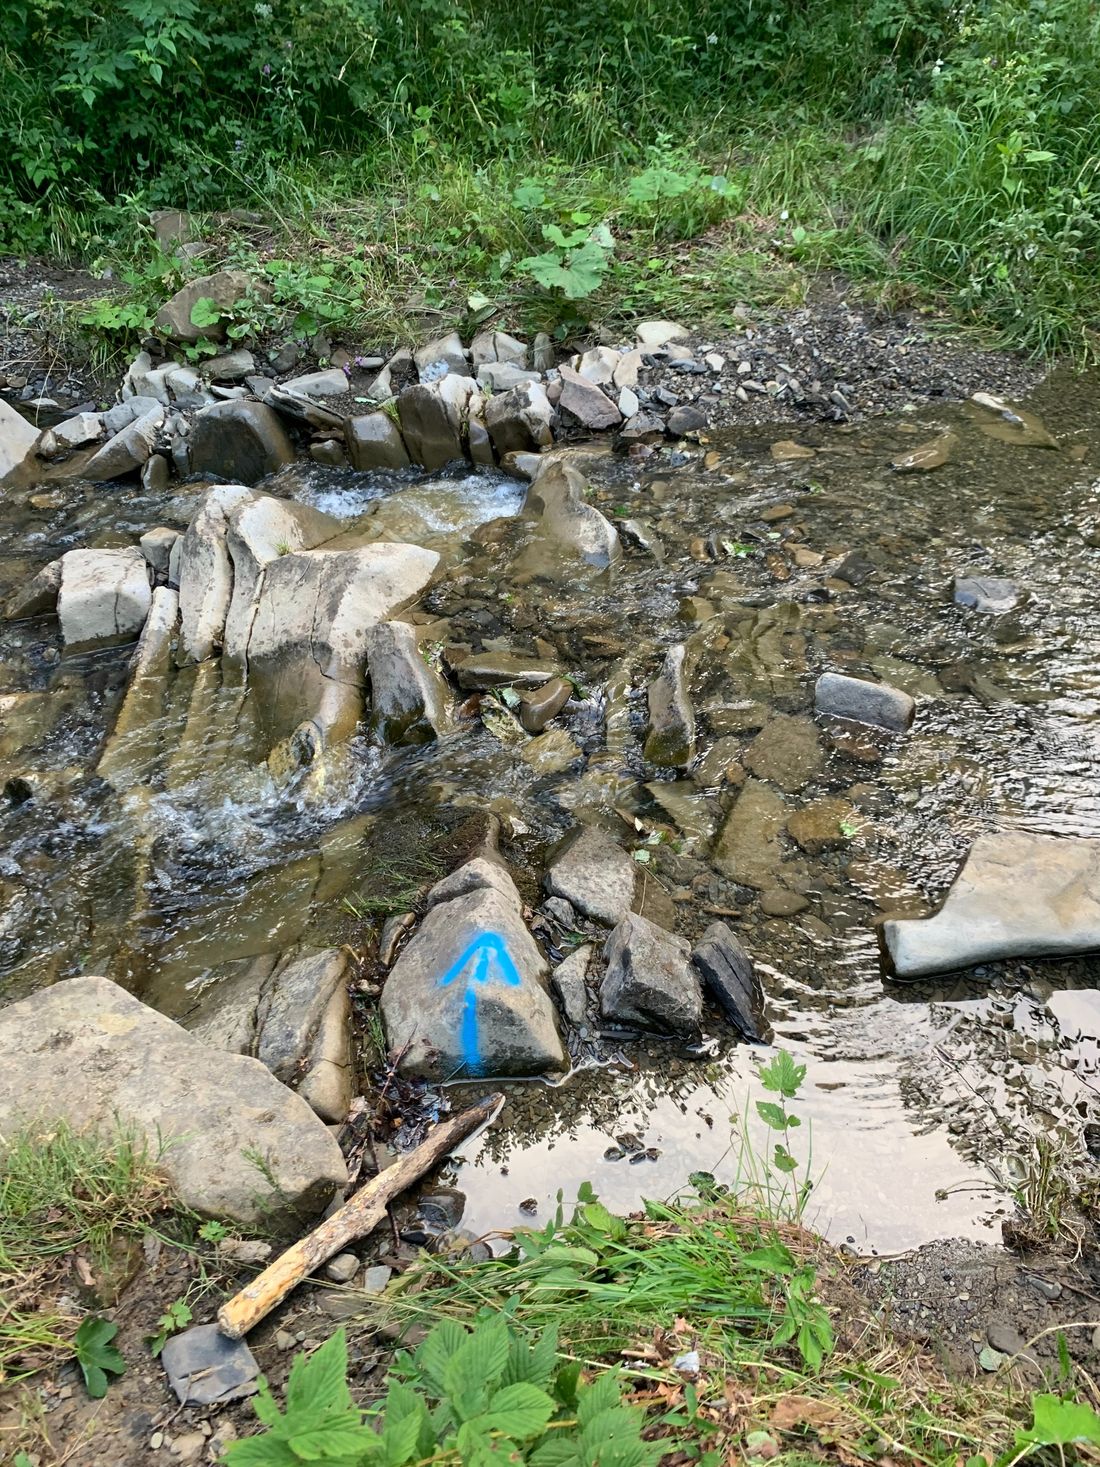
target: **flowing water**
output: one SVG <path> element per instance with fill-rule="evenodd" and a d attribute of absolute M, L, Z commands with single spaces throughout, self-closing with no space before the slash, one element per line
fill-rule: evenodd
<path fill-rule="evenodd" d="M 980 407 L 947 404 L 847 428 L 818 425 L 796 433 L 813 455 L 775 462 L 771 445 L 789 430 L 728 431 L 692 452 L 635 462 L 595 451 L 583 460 L 596 503 L 622 526 L 626 557 L 614 577 L 575 583 L 542 565 L 509 574 L 509 544 L 524 488 L 486 471 L 428 479 L 301 467 L 262 487 L 303 500 L 377 536 L 414 539 L 443 553 L 443 573 L 422 606 L 443 641 L 556 656 L 583 690 L 559 722 L 573 737 L 540 753 L 501 743 L 471 711 L 455 734 L 425 749 L 385 751 L 354 740 L 344 779 L 307 805 L 289 798 L 233 741 L 179 765 L 174 778 L 117 793 L 93 772 L 125 685 L 128 650 L 63 657 L 53 620 L 4 625 L 0 715 L 4 789 L 0 810 L 0 996 L 14 997 L 76 972 L 102 972 L 186 1023 L 257 962 L 300 941 L 368 948 L 376 913 L 453 856 L 464 821 L 490 810 L 506 818 L 507 853 L 533 905 L 549 847 L 583 815 L 597 815 L 643 858 L 647 908 L 693 938 L 718 914 L 731 921 L 758 964 L 775 1039 L 809 1067 L 797 1108 L 813 1141 L 813 1223 L 862 1250 L 893 1250 L 946 1234 L 993 1238 L 1040 1136 L 1083 1156 L 1100 1123 L 1098 960 L 998 964 L 935 984 L 899 985 L 882 976 L 875 924 L 884 912 L 933 911 L 975 834 L 998 825 L 1062 835 L 1100 836 L 1100 642 L 1094 586 L 1100 547 L 1100 414 L 1094 378 L 1050 381 L 1031 403 L 1061 447 L 1022 444 Z M 693 1170 L 733 1178 L 748 1138 L 763 1144 L 749 1112 L 761 1050 L 734 1044 L 714 1015 L 709 1052 L 589 1034 L 574 1039 L 575 1072 L 563 1085 L 510 1085 L 504 1125 L 470 1149 L 458 1176 L 470 1229 L 507 1228 L 588 1180 L 613 1207 L 676 1191 Z M 8 494 L 0 532 L 0 588 L 5 594 L 66 548 L 128 544 L 153 525 L 185 526 L 204 487 L 186 484 L 159 498 L 130 487 L 47 484 Z M 786 845 L 766 856 L 791 916 L 767 916 L 758 892 L 732 885 L 711 862 L 711 842 L 744 777 L 746 757 L 754 774 L 780 778 L 792 810 L 831 797 L 845 801 L 844 840 L 815 856 Z M 642 762 L 645 689 L 667 644 L 688 641 L 703 753 L 691 779 L 670 780 Z M 919 712 L 909 735 L 807 736 L 816 675 L 825 668 L 877 677 L 915 695 Z M 950 578 L 969 569 L 1012 578 L 1028 595 L 1016 612 L 990 617 L 953 605 Z M 958 437 L 952 460 L 929 474 L 895 475 L 889 463 L 948 429 Z M 154 732 L 169 747 L 182 733 L 170 724 Z M 753 743 L 775 713 L 769 746 Z"/>

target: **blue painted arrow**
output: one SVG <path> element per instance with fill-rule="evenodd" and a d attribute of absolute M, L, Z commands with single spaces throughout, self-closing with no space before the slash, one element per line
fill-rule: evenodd
<path fill-rule="evenodd" d="M 521 978 L 502 938 L 494 932 L 485 932 L 478 936 L 439 980 L 438 987 L 444 988 L 465 979 L 461 1036 L 464 1065 L 472 1074 L 480 1073 L 482 1064 L 476 994 L 478 987 L 494 983 L 504 986 L 520 986 Z"/>

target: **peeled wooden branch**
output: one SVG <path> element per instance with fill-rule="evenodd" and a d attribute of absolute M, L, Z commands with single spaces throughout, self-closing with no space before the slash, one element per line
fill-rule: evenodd
<path fill-rule="evenodd" d="M 218 1311 L 218 1324 L 222 1333 L 232 1339 L 241 1339 L 291 1292 L 306 1277 L 356 1239 L 365 1236 L 384 1220 L 389 1203 L 432 1170 L 455 1146 L 493 1117 L 504 1097 L 494 1093 L 462 1113 L 436 1125 L 421 1144 L 364 1185 L 345 1205 L 326 1219 L 314 1231 L 288 1249 Z"/>

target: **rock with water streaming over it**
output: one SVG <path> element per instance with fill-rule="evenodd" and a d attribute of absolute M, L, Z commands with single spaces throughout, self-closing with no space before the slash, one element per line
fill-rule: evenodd
<path fill-rule="evenodd" d="M 1007 958 L 1060 957 L 1100 950 L 1100 840 L 1035 835 L 1024 831 L 1007 831 L 980 836 L 974 843 L 939 911 L 929 918 L 887 920 L 883 927 L 883 940 L 896 976 L 904 979 L 964 969 L 980 963 Z"/>
<path fill-rule="evenodd" d="M 532 540 L 517 562 L 517 569 L 553 576 L 568 575 L 572 562 L 578 560 L 598 570 L 605 570 L 620 558 L 621 550 L 618 534 L 612 524 L 585 499 L 587 484 L 582 475 L 567 464 L 550 460 L 530 484 L 523 512 L 524 520 L 533 521 Z"/>
<path fill-rule="evenodd" d="M 751 779 L 746 781 L 717 836 L 712 859 L 717 868 L 737 883 L 762 891 L 773 887 L 784 858 L 781 836 L 789 813 L 786 803 L 779 794 L 761 781 Z"/>
<path fill-rule="evenodd" d="M 684 769 L 689 767 L 695 756 L 695 716 L 688 689 L 685 668 L 687 654 L 685 644 L 676 644 L 667 653 L 660 673 L 648 688 L 648 710 L 649 718 L 644 749 L 646 759 L 663 768 Z"/>
<path fill-rule="evenodd" d="M 912 724 L 915 712 L 915 702 L 909 694 L 890 686 L 827 671 L 819 677 L 815 686 L 815 709 L 820 714 L 883 728 L 896 733 L 905 732 Z"/>
<path fill-rule="evenodd" d="M 366 644 L 367 663 L 371 687 L 371 728 L 384 742 L 392 744 L 424 744 L 441 735 L 447 728 L 447 688 L 438 672 L 427 664 L 421 654 L 415 629 L 405 622 L 382 621 L 370 629 Z"/>
<path fill-rule="evenodd" d="M 91 1128 L 110 1136 L 120 1125 L 146 1139 L 182 1203 L 199 1213 L 243 1224 L 300 1225 L 313 1219 L 348 1178 L 338 1144 L 304 1101 L 284 1086 L 259 1061 L 210 1048 L 104 977 L 71 978 L 0 1010 L 0 1137 L 11 1138 L 23 1125 L 68 1123 L 80 1130 Z"/>
<path fill-rule="evenodd" d="M 690 1036 L 699 1033 L 702 1016 L 702 993 L 699 979 L 691 964 L 690 944 L 638 914 L 630 912 L 608 937 L 604 950 L 607 969 L 600 991 L 601 1012 L 606 1020 L 629 1027 Z"/>
<path fill-rule="evenodd" d="M 28 583 L 12 593 L 5 604 L 4 617 L 14 620 L 55 612 L 62 578 L 62 558 L 60 557 L 41 568 Z"/>
<path fill-rule="evenodd" d="M 692 952 L 692 961 L 701 974 L 708 990 L 733 1025 L 744 1038 L 752 1042 L 763 1042 L 761 1016 L 763 1009 L 763 997 L 752 961 L 740 941 L 726 923 L 717 920 L 709 926 Z"/>
<path fill-rule="evenodd" d="M 176 570 L 180 594 L 181 631 L 178 657 L 181 663 L 204 661 L 221 649 L 233 586 L 233 571 L 227 546 L 231 512 L 251 498 L 250 490 L 240 485 L 216 486 L 208 492 L 179 542 Z"/>
<path fill-rule="evenodd" d="M 531 1076 L 568 1067 L 547 985 L 548 965 L 523 921 L 521 899 L 512 881 L 501 871 L 488 883 L 432 906 L 416 934 L 402 951 L 383 988 L 382 1012 L 391 1056 L 403 1073 L 439 1081 L 467 1076 Z"/>
<path fill-rule="evenodd" d="M 594 826 L 585 827 L 565 844 L 552 859 L 543 884 L 551 895 L 563 898 L 585 916 L 614 928 L 631 910 L 634 902 L 637 874 L 637 865 L 612 838 Z"/>
<path fill-rule="evenodd" d="M 1012 581 L 1004 578 L 981 575 L 970 575 L 955 578 L 953 585 L 953 598 L 956 604 L 984 613 L 993 614 L 1004 614 L 1015 609 L 1022 599 L 1019 589 Z"/>
<path fill-rule="evenodd" d="M 69 550 L 61 559 L 61 578 L 57 601 L 62 640 L 67 650 L 78 651 L 130 642 L 139 635 L 150 609 L 152 594 L 145 557 L 137 546 L 123 549 Z"/>

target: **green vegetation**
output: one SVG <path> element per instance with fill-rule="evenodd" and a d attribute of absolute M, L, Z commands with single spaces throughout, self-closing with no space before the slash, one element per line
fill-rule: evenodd
<path fill-rule="evenodd" d="M 839 269 L 884 303 L 935 305 L 1033 351 L 1089 350 L 1100 315 L 1100 14 L 1092 0 L 837 0 L 826 8 L 788 0 L 737 6 L 726 0 L 620 0 L 597 8 L 572 0 L 517 7 L 490 0 L 281 0 L 238 6 L 219 0 L 9 1 L 0 54 L 0 247 L 109 262 L 134 291 L 82 312 L 97 335 L 142 331 L 179 268 L 155 251 L 143 218 L 151 207 L 258 211 L 268 227 L 260 239 L 206 219 L 216 257 L 264 269 L 275 294 L 236 322 L 243 336 L 275 320 L 406 338 L 423 312 L 459 321 L 493 306 L 519 327 L 561 327 L 658 310 L 728 326 L 737 302 L 797 298 L 813 269 Z"/>

